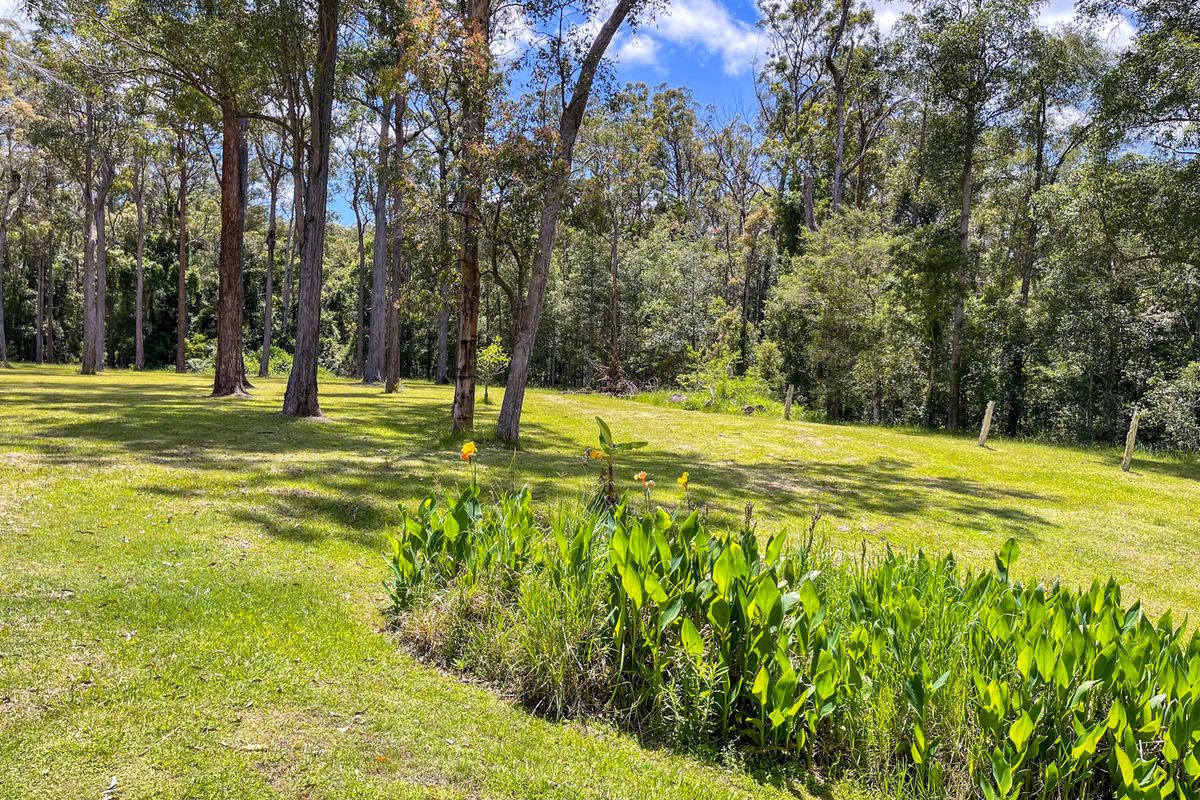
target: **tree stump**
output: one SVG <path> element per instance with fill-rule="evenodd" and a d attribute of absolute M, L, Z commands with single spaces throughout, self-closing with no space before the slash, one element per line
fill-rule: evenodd
<path fill-rule="evenodd" d="M 990 431 L 995 405 L 995 401 L 989 401 L 987 406 L 978 441 L 979 448 L 985 447 Z"/>
<path fill-rule="evenodd" d="M 1131 466 L 1132 457 L 1136 444 L 1136 440 L 1140 414 L 1140 410 L 1135 410 L 1130 425 L 1126 440 L 1123 460 L 1121 470 L 1128 472 Z"/>

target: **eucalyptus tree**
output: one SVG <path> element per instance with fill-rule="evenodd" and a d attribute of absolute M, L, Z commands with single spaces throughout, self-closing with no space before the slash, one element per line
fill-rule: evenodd
<path fill-rule="evenodd" d="M 629 86 L 614 95 L 591 121 L 580 141 L 580 157 L 599 192 L 599 198 L 607 217 L 609 253 L 609 347 L 614 354 L 619 353 L 621 322 L 621 305 L 619 276 L 621 241 L 630 225 L 643 215 L 649 193 L 648 184 L 663 182 L 662 161 L 655 157 L 659 142 L 647 87 L 643 84 Z"/>
<path fill-rule="evenodd" d="M 81 374 L 93 374 L 104 369 L 106 356 L 107 280 L 107 208 L 120 151 L 130 130 L 122 106 L 128 83 L 114 76 L 115 48 L 87 20 L 57 6 L 53 12 L 39 15 L 33 53 L 39 73 L 45 78 L 40 98 L 44 110 L 30 125 L 30 137 L 35 144 L 69 172 L 81 188 L 85 232 L 82 275 L 83 288 Z"/>
<path fill-rule="evenodd" d="M 3 46 L 1 59 L 6 69 L 0 75 L 0 144 L 3 148 L 0 166 L 0 177 L 3 181 L 3 187 L 0 191 L 0 366 L 10 367 L 4 321 L 4 270 L 7 259 L 9 225 L 20 211 L 29 192 L 29 183 L 23 175 L 24 168 L 30 159 L 27 143 L 27 129 L 35 116 L 34 108 L 17 93 L 25 65 L 12 63 L 22 54 L 12 52 L 11 31 L 0 29 L 0 42 Z"/>
<path fill-rule="evenodd" d="M 294 355 L 283 405 L 283 414 L 291 416 L 321 416 L 317 377 L 321 299 L 330 163 L 330 153 L 337 58 L 340 0 L 318 0 L 316 12 L 316 35 L 311 77 L 303 81 L 307 95 L 311 136 L 307 149 L 303 233 L 298 287 L 299 297 Z"/>
<path fill-rule="evenodd" d="M 559 33 L 550 37 L 546 46 L 546 64 L 557 85 L 554 95 L 558 101 L 556 135 L 550 146 L 546 167 L 545 196 L 540 215 L 537 250 L 511 361 L 505 394 L 498 422 L 498 434 L 502 440 L 515 443 L 519 436 L 520 417 L 553 254 L 559 215 L 565 201 L 571 174 L 576 140 L 583 122 L 594 84 L 608 47 L 617 33 L 625 23 L 636 24 L 653 9 L 646 0 L 617 0 L 597 28 L 587 27 L 588 34 L 581 31 L 582 26 L 571 28 L 564 35 L 563 18 L 570 18 L 571 8 L 558 9 L 547 17 L 558 24 L 550 29 Z"/>
<path fill-rule="evenodd" d="M 270 358 L 273 346 L 274 300 L 274 277 L 276 265 L 277 233 L 277 216 L 280 184 L 286 169 L 284 150 L 285 138 L 282 132 L 268 128 L 257 130 L 253 137 L 257 163 L 267 189 L 268 209 L 266 240 L 266 258 L 263 293 L 264 297 L 262 344 L 258 376 L 268 377 Z"/>
<path fill-rule="evenodd" d="M 756 91 L 766 140 L 765 144 L 774 172 L 780 249 L 790 255 L 799 247 L 802 229 L 816 230 L 816 202 L 817 140 L 820 130 L 821 105 L 828 87 L 825 73 L 828 48 L 826 40 L 831 20 L 831 11 L 824 0 L 759 0 L 760 26 L 766 34 L 767 50 L 756 81 Z"/>
<path fill-rule="evenodd" d="M 918 63 L 928 72 L 933 101 L 946 116 L 946 155 L 958 163 L 958 230 L 961 251 L 950 331 L 947 428 L 958 431 L 962 406 L 961 369 L 966 306 L 972 258 L 972 214 L 976 198 L 976 166 L 981 139 L 989 129 L 1017 109 L 1029 94 L 1027 79 L 1035 27 L 1035 12 L 1041 0 L 917 0 L 906 22 L 914 34 Z"/>
<path fill-rule="evenodd" d="M 1017 435 L 1021 429 L 1026 401 L 1026 365 L 1029 343 L 1028 311 L 1037 268 L 1045 255 L 1040 242 L 1046 211 L 1038 205 L 1042 190 L 1056 184 L 1073 157 L 1079 157 L 1090 139 L 1095 140 L 1093 119 L 1089 110 L 1108 60 L 1095 34 L 1082 28 L 1067 28 L 1056 32 L 1035 32 L 1031 48 L 1027 98 L 1018 112 L 1015 128 L 1028 153 L 1025 182 L 1017 208 L 1020 232 L 1017 246 L 1016 313 L 1009 333 L 1004 428 L 1009 435 Z"/>
<path fill-rule="evenodd" d="M 244 295 L 242 269 L 245 149 L 246 119 L 265 116 L 265 90 L 283 47 L 272 46 L 286 15 L 282 7 L 242 0 L 213 0 L 199 5 L 180 1 L 122 0 L 102 7 L 77 0 L 67 0 L 66 9 L 140 58 L 140 69 L 200 94 L 217 110 L 221 140 L 220 182 L 221 216 L 217 342 L 213 396 L 244 395 L 250 386 L 245 374 L 243 355 Z"/>

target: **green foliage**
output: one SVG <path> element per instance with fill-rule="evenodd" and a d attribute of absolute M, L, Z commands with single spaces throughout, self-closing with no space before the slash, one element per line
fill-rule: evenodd
<path fill-rule="evenodd" d="M 481 348 L 478 354 L 476 368 L 477 377 L 484 383 L 484 403 L 488 402 L 488 386 L 498 381 L 508 367 L 511 359 L 505 351 L 499 338 L 495 337 L 485 347 Z"/>
<path fill-rule="evenodd" d="M 987 798 L 1195 797 L 1200 788 L 1200 636 L 1185 637 L 1168 615 L 1155 624 L 1138 607 L 1123 607 L 1119 585 L 1110 580 L 1079 592 L 1060 586 L 1024 586 L 1012 577 L 1020 546 L 1010 539 L 996 556 L 994 571 L 964 574 L 951 557 L 933 561 L 919 551 L 856 564 L 814 547 L 790 548 L 783 532 L 762 543 L 749 525 L 734 534 L 711 529 L 697 511 L 639 513 L 627 502 L 609 511 L 560 510 L 547 527 L 533 515 L 528 490 L 481 506 L 476 488 L 441 503 L 427 498 L 392 536 L 390 591 L 398 613 L 420 602 L 444 608 L 447 593 L 489 598 L 489 604 L 467 604 L 476 617 L 465 622 L 459 614 L 438 621 L 471 630 L 468 636 L 444 637 L 425 629 L 424 645 L 448 663 L 503 672 L 525 700 L 564 715 L 607 709 L 638 726 L 695 746 L 722 747 L 733 741 L 753 751 L 880 781 L 892 774 L 916 796 L 943 796 L 959 786 Z M 503 629 L 506 636 L 489 641 L 483 632 Z"/>
<path fill-rule="evenodd" d="M 1143 417 L 1148 429 L 1159 432 L 1158 441 L 1169 449 L 1187 452 L 1200 452 L 1200 362 L 1192 362 L 1173 380 L 1154 379 L 1144 399 L 1145 409 Z"/>

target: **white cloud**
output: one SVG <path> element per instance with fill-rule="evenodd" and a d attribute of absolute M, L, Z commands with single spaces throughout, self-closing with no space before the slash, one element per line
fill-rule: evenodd
<path fill-rule="evenodd" d="M 719 55 L 725 72 L 732 75 L 741 74 L 753 68 L 755 62 L 765 51 L 762 34 L 753 24 L 737 18 L 718 0 L 674 0 L 664 12 L 620 48 L 617 57 L 624 64 L 656 64 L 660 45 L 664 43 L 690 48 L 699 47 L 707 53 Z"/>
<path fill-rule="evenodd" d="M 1134 28 L 1126 17 L 1114 16 L 1095 23 L 1094 28 L 1102 41 L 1115 50 L 1122 50 L 1131 42 L 1134 35 Z M 1050 0 L 1040 9 L 1038 17 L 1038 26 L 1046 30 L 1051 30 L 1056 27 L 1073 23 L 1078 19 L 1074 0 Z M 911 3 L 906 0 L 867 0 L 868 5 L 874 10 L 876 22 L 884 33 L 888 33 L 903 15 L 911 10 Z"/>
<path fill-rule="evenodd" d="M 660 46 L 659 41 L 639 33 L 622 41 L 615 53 L 615 60 L 626 66 L 648 66 L 657 65 Z"/>

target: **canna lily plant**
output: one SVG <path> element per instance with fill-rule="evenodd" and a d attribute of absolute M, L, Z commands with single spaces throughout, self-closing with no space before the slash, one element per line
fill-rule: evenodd
<path fill-rule="evenodd" d="M 586 449 L 584 456 L 586 461 L 603 461 L 600 477 L 601 490 L 597 498 L 609 509 L 616 508 L 619 500 L 615 482 L 614 472 L 615 458 L 618 453 L 642 448 L 646 446 L 646 441 L 614 442 L 610 428 L 603 419 L 596 417 L 599 433 L 599 446 Z"/>

